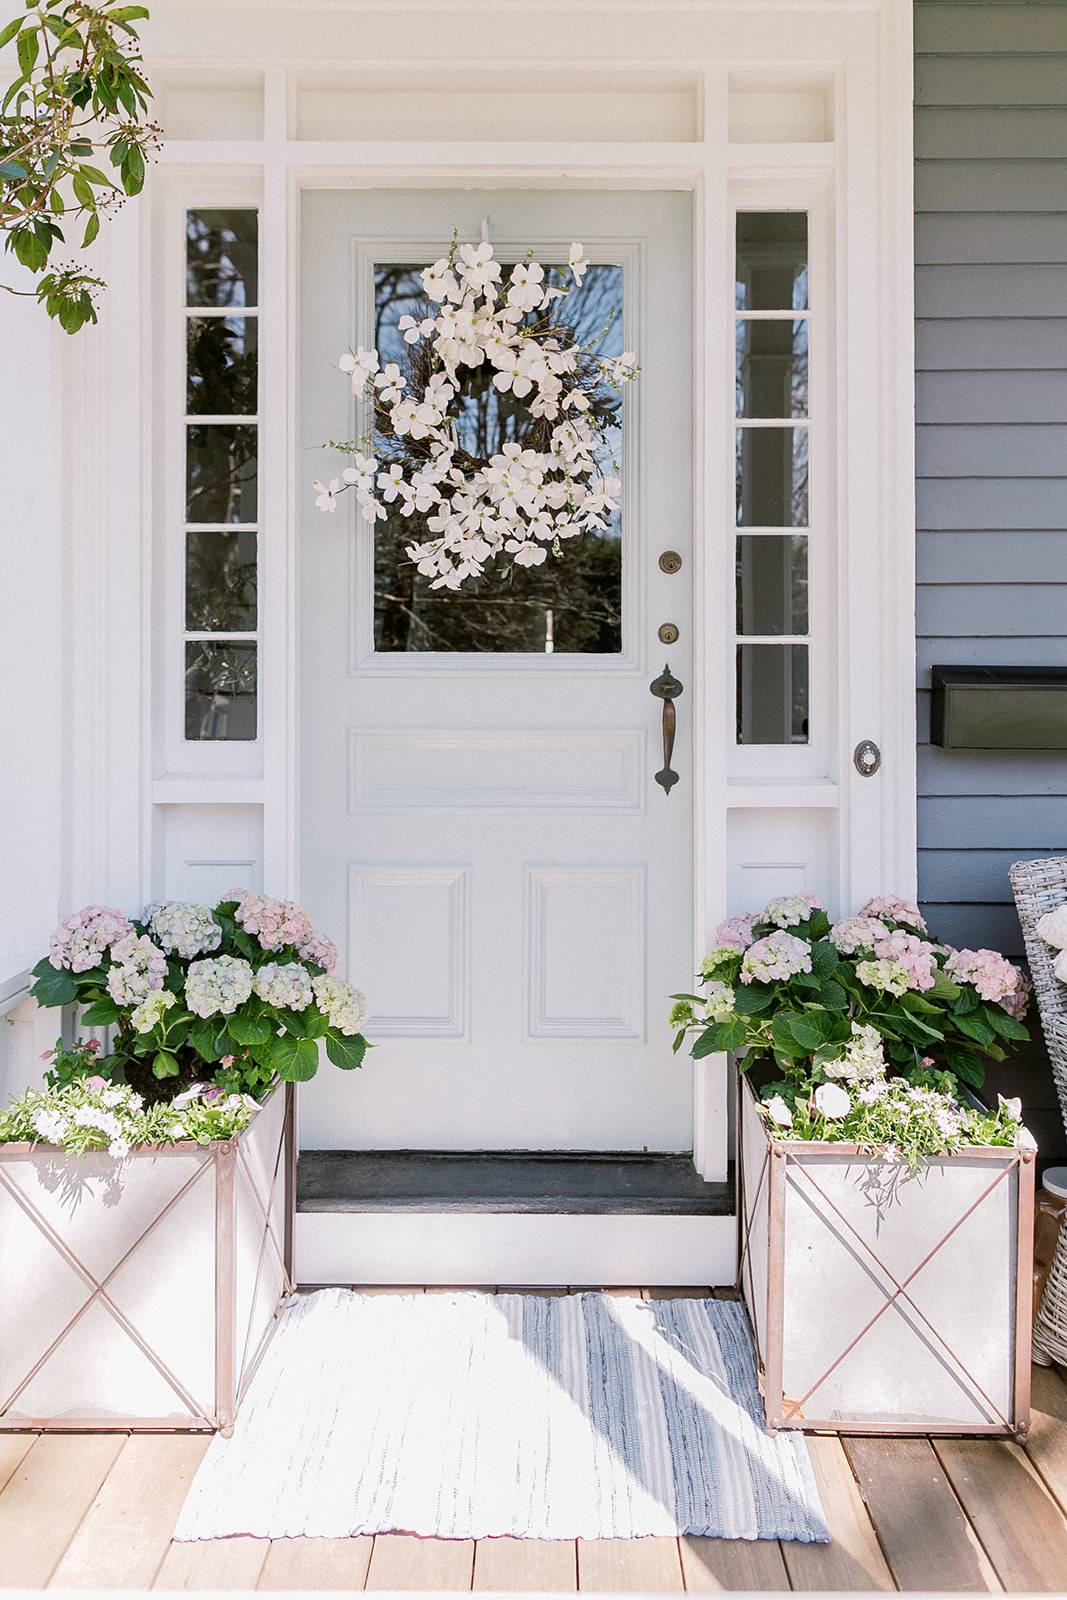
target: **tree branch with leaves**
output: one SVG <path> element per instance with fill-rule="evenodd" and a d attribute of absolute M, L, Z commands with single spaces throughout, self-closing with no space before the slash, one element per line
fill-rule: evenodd
<path fill-rule="evenodd" d="M 95 6 L 78 0 L 26 0 L 25 12 L 0 29 L 0 52 L 13 51 L 15 74 L 0 102 L 0 229 L 6 249 L 39 280 L 32 291 L 1 285 L 7 292 L 32 294 L 69 334 L 96 320 L 95 296 L 106 284 L 78 262 L 53 263 L 54 247 L 69 244 L 68 231 L 79 227 L 83 250 L 95 241 L 103 218 L 142 190 L 147 162 L 161 145 L 161 129 L 146 116 L 153 94 L 144 76 L 135 23 L 148 18 L 148 8 L 109 0 Z"/>

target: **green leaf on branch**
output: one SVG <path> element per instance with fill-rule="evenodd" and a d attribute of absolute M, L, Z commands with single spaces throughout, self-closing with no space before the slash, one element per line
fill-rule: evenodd
<path fill-rule="evenodd" d="M 342 1035 L 331 1030 L 325 1036 L 325 1045 L 327 1056 L 332 1063 L 343 1070 L 352 1070 L 362 1066 L 368 1046 L 366 1039 L 362 1035 L 348 1036 Z"/>
<path fill-rule="evenodd" d="M 779 1012 L 774 1018 L 772 1025 L 772 1039 L 776 1052 L 788 1058 L 796 1060 L 802 1059 L 811 1054 L 820 1042 L 821 1038 L 811 1045 L 800 1044 L 794 1032 L 794 1024 L 799 1021 L 803 1025 L 803 1015 L 796 1012 Z"/>
<path fill-rule="evenodd" d="M 308 1081 L 316 1075 L 319 1058 L 317 1045 L 313 1040 L 292 1038 L 286 1034 L 275 1038 L 270 1045 L 271 1064 L 282 1081 L 299 1082 Z"/>
<path fill-rule="evenodd" d="M 817 1012 L 806 1012 L 799 1014 L 791 1014 L 789 1022 L 790 1030 L 794 1039 L 808 1054 L 818 1049 L 824 1041 L 825 1035 Z"/>
<path fill-rule="evenodd" d="M 121 1015 L 120 1007 L 110 998 L 110 997 L 98 999 L 88 1006 L 82 1015 L 81 1020 L 86 1026 L 107 1026 L 118 1020 Z"/>
<path fill-rule="evenodd" d="M 32 72 L 37 60 L 39 52 L 39 39 L 36 25 L 28 24 L 24 31 L 19 32 L 17 47 L 17 55 L 20 69 L 24 77 L 28 78 Z"/>
<path fill-rule="evenodd" d="M 16 17 L 4 27 L 0 34 L 0 48 L 6 46 L 19 32 L 22 26 L 24 18 L 20 17 Z"/>
<path fill-rule="evenodd" d="M 998 1008 L 992 1006 L 987 1008 L 986 1015 L 998 1034 L 1005 1039 L 1022 1042 L 1030 1040 L 1030 1030 L 1023 1024 Z"/>
<path fill-rule="evenodd" d="M 152 1059 L 152 1074 L 157 1078 L 162 1079 L 179 1075 L 181 1068 L 177 1057 L 167 1050 L 159 1050 Z"/>
<path fill-rule="evenodd" d="M 266 1043 L 271 1037 L 275 1030 L 269 1018 L 263 1015 L 252 1015 L 239 1012 L 228 1018 L 227 1030 L 231 1038 L 242 1046 Z"/>
<path fill-rule="evenodd" d="M 812 971 L 814 975 L 820 978 L 829 978 L 840 964 L 839 955 L 834 945 L 827 940 L 820 940 L 811 946 Z"/>
<path fill-rule="evenodd" d="M 820 1005 L 828 1011 L 838 1012 L 846 1010 L 849 1002 L 846 990 L 838 983 L 831 980 L 821 985 L 817 998 Z"/>
<path fill-rule="evenodd" d="M 942 1052 L 947 1066 L 959 1078 L 974 1087 L 980 1087 L 984 1080 L 984 1067 L 980 1057 L 972 1051 L 959 1047 L 946 1044 Z"/>
<path fill-rule="evenodd" d="M 61 1006 L 73 1003 L 77 998 L 79 990 L 77 980 L 68 971 L 54 968 L 47 958 L 32 970 L 36 981 L 31 988 L 31 994 L 41 1007 Z"/>
<path fill-rule="evenodd" d="M 733 1051 L 739 1049 L 745 1044 L 747 1037 L 747 1027 L 741 1019 L 733 1019 L 714 1024 L 698 1037 L 691 1052 L 693 1059 L 699 1059 L 714 1053 Z"/>
<path fill-rule="evenodd" d="M 994 1042 L 996 1036 L 995 1031 L 983 1017 L 977 1013 L 969 1015 L 957 1015 L 955 1019 L 956 1027 L 967 1037 L 972 1039 L 980 1045 L 988 1045 Z"/>
<path fill-rule="evenodd" d="M 773 989 L 756 984 L 739 986 L 734 993 L 734 1010 L 739 1016 L 755 1015 L 767 1009 L 773 1002 L 775 997 Z"/>
<path fill-rule="evenodd" d="M 217 1023 L 211 1019 L 198 1019 L 189 1029 L 189 1045 L 205 1063 L 215 1063 L 224 1052 L 218 1046 L 218 1036 L 219 1031 Z"/>

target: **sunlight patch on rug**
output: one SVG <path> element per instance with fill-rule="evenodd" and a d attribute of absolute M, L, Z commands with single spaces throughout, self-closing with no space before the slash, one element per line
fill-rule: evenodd
<path fill-rule="evenodd" d="M 446 1538 L 604 1539 L 689 1533 L 727 1538 L 825 1541 L 827 1534 L 806 1444 L 799 1433 L 765 1434 L 750 1335 L 742 1305 L 710 1299 L 639 1300 L 592 1293 L 558 1297 L 471 1293 L 377 1296 L 330 1288 L 292 1300 L 244 1402 L 232 1439 L 214 1438 L 190 1490 L 174 1537 L 192 1541 L 233 1535 L 334 1537 L 396 1531 Z"/>

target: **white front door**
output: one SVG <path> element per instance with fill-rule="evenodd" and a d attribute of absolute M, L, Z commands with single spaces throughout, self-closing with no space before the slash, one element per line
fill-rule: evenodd
<path fill-rule="evenodd" d="M 395 325 L 418 297 L 418 269 L 443 254 L 453 233 L 476 242 L 487 217 L 498 260 L 566 261 L 571 240 L 581 241 L 593 266 L 568 307 L 584 337 L 606 326 L 605 353 L 636 350 L 641 376 L 628 387 L 617 438 L 624 494 L 616 526 L 540 566 L 434 593 L 403 554 L 412 527 L 398 518 L 371 532 L 347 497 L 334 518 L 307 509 L 300 533 L 301 895 L 316 924 L 337 936 L 345 973 L 369 994 L 368 1036 L 377 1044 L 359 1075 L 324 1073 L 302 1093 L 302 1145 L 312 1148 L 685 1150 L 693 1148 L 691 1063 L 671 1053 L 666 999 L 692 972 L 693 836 L 691 561 L 691 196 L 679 192 L 469 191 L 310 191 L 303 198 L 301 441 L 306 478 L 331 475 L 320 445 L 359 433 L 338 353 L 361 342 L 391 359 L 404 350 Z M 663 767 L 662 704 L 649 689 L 666 664 L 682 683 L 670 793 L 653 776 Z M 676 642 L 659 642 L 663 624 L 678 629 Z"/>

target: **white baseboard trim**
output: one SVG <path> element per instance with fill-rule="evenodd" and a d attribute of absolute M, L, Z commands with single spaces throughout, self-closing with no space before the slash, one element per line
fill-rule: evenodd
<path fill-rule="evenodd" d="M 469 1285 L 723 1286 L 735 1282 L 737 1222 L 734 1216 L 595 1216 L 568 1214 L 300 1212 L 295 1219 L 295 1276 L 300 1284 Z"/>

